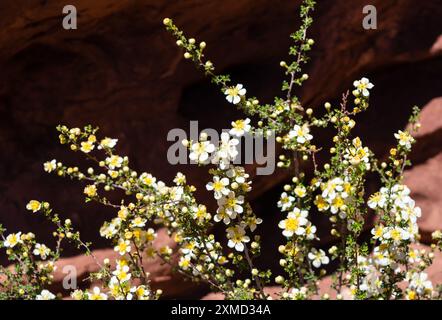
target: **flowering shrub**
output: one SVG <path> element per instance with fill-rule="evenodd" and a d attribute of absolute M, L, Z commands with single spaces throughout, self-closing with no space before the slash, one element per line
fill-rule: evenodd
<path fill-rule="evenodd" d="M 76 299 L 158 299 L 162 290 L 153 291 L 150 286 L 149 273 L 143 266 L 143 261 L 157 257 L 184 276 L 196 281 L 205 282 L 228 299 L 268 299 L 263 287 L 273 281 L 281 286 L 280 299 L 329 298 L 318 291 L 318 280 L 325 276 L 324 266 L 335 260 L 338 266 L 332 284 L 339 298 L 370 299 L 441 299 L 442 290 L 431 283 L 424 270 L 433 263 L 434 251 L 442 248 L 442 233 L 433 233 L 434 243 L 429 251 L 416 249 L 413 245 L 419 242 L 417 220 L 421 214 L 403 180 L 404 169 L 411 164 L 407 157 L 414 142 L 411 132 L 418 128 L 419 109 L 415 108 L 410 118 L 411 130 L 396 132 L 397 146 L 391 149 L 388 160 L 380 162 L 359 137 L 352 136 L 352 130 L 356 124 L 354 116 L 368 108 L 372 83 L 366 78 L 355 81 L 352 95 L 345 93 L 338 107 L 326 102 L 324 114 L 316 116 L 311 108 L 305 108 L 294 93 L 296 87 L 301 86 L 309 77 L 301 72 L 314 41 L 306 36 L 312 22 L 313 0 L 305 0 L 301 8 L 301 28 L 291 35 L 294 43 L 289 52 L 294 61 L 280 63 L 288 78 L 282 85 L 283 95 L 270 104 L 263 104 L 255 97 L 250 96 L 243 84 L 232 84 L 229 75 L 216 75 L 214 64 L 204 57 L 205 43 L 184 36 L 171 19 L 164 19 L 165 27 L 177 38 L 176 44 L 185 50 L 184 58 L 192 60 L 220 89 L 227 101 L 243 111 L 248 118 L 233 121 L 230 131 L 222 134 L 219 144 L 215 146 L 203 132 L 197 141 L 182 141 L 190 152 L 189 158 L 208 169 L 213 178 L 205 186 L 217 202 L 216 212 L 209 213 L 206 206 L 198 202 L 194 195 L 196 188 L 179 172 L 169 186 L 147 172 L 138 172 L 131 168 L 128 157 L 117 155 L 116 148 L 117 140 L 108 137 L 97 138 L 98 129 L 90 126 L 81 129 L 58 126 L 60 142 L 75 152 L 80 152 L 95 165 L 84 171 L 52 159 L 44 164 L 44 171 L 84 182 L 84 194 L 87 201 L 95 201 L 115 209 L 116 217 L 101 226 L 100 234 L 110 242 L 120 257 L 115 262 L 95 260 L 101 269 L 90 277 L 102 284 L 90 291 L 74 290 L 71 296 Z M 247 199 L 253 183 L 243 167 L 231 164 L 238 155 L 236 147 L 246 133 L 264 136 L 276 135 L 281 148 L 278 165 L 293 175 L 290 183 L 285 185 L 277 205 L 282 214 L 278 226 L 286 241 L 279 246 L 280 264 L 284 271 L 284 275 L 272 275 L 271 270 L 260 270 L 254 265 L 255 258 L 261 254 L 260 237 L 254 233 L 263 221 L 255 215 Z M 48 290 L 63 241 L 69 241 L 93 255 L 88 246 L 74 229 L 70 220 L 61 221 L 47 202 L 31 200 L 26 209 L 42 214 L 55 224 L 56 249 L 37 242 L 33 233 L 8 233 L 0 227 L 1 245 L 13 267 L 0 269 L 0 299 L 53 299 L 57 297 Z M 332 227 L 331 233 L 337 243 L 327 250 L 317 248 L 317 228 L 310 220 L 313 210 L 329 217 Z M 319 167 L 316 157 L 324 149 L 315 145 L 313 132 L 329 126 L 335 132 L 328 162 Z M 165 228 L 179 246 L 174 250 L 167 246 L 157 249 L 152 245 L 157 235 L 152 225 Z M 377 216 L 370 242 L 361 242 L 360 235 L 366 226 L 365 221 L 371 211 Z M 377 174 L 382 185 L 379 191 L 368 196 L 365 191 L 367 174 Z M 120 203 L 110 202 L 105 193 L 116 190 L 123 192 Z M 212 232 L 215 224 L 225 227 L 225 238 L 217 239 Z M 311 166 L 313 172 L 303 172 Z"/>

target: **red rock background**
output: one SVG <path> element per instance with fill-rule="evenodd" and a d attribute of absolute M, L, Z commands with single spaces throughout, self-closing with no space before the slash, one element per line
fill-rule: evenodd
<path fill-rule="evenodd" d="M 42 163 L 55 157 L 67 163 L 87 165 L 83 159 L 59 146 L 55 126 L 61 123 L 71 126 L 96 125 L 101 127 L 102 134 L 119 138 L 119 153 L 130 155 L 132 166 L 141 171 L 149 171 L 168 182 L 178 170 L 185 172 L 190 181 L 202 189 L 208 176 L 196 167 L 177 167 L 166 164 L 167 132 L 175 127 L 188 128 L 189 120 L 200 120 L 200 127 L 224 128 L 238 114 L 195 68 L 182 58 L 182 54 L 162 25 L 162 18 L 170 17 L 191 36 L 208 43 L 207 54 L 220 71 L 231 73 L 234 81 L 244 83 L 250 93 L 268 102 L 278 93 L 283 76 L 278 64 L 281 59 L 288 59 L 289 34 L 297 28 L 299 1 L 281 0 L 139 0 L 81 0 L 65 2 L 56 0 L 1 0 L 0 6 L 0 146 L 3 155 L 0 164 L 0 222 L 10 230 L 34 230 L 42 241 L 50 241 L 51 226 L 40 217 L 28 213 L 24 208 L 29 199 L 46 199 L 65 217 L 70 217 L 86 239 L 94 241 L 96 249 L 105 249 L 110 245 L 100 238 L 97 231 L 103 220 L 111 217 L 115 212 L 93 204 L 84 204 L 81 185 L 43 173 Z M 406 179 L 424 213 L 421 223 L 423 242 L 428 244 L 430 234 L 436 228 L 442 228 L 442 196 L 440 190 L 442 162 L 442 0 L 372 0 L 378 11 L 378 30 L 363 30 L 362 25 L 364 0 L 319 0 L 314 16 L 315 22 L 310 34 L 316 42 L 308 68 L 310 78 L 299 93 L 305 105 L 319 108 L 326 101 L 337 101 L 343 92 L 350 88 L 354 79 L 367 75 L 374 84 L 370 110 L 361 116 L 357 132 L 380 158 L 393 143 L 392 132 L 403 128 L 413 105 L 424 107 L 419 141 L 412 156 L 415 167 L 407 172 Z M 274 177 L 256 177 L 253 204 L 257 212 L 268 221 L 264 246 L 269 251 L 280 239 L 272 228 L 278 219 L 275 205 L 281 183 L 288 177 L 279 170 Z M 205 291 L 192 286 L 180 286 L 161 265 L 151 266 L 153 274 L 169 296 L 180 297 L 191 287 L 197 298 Z M 78 14 L 78 30 L 63 30 L 62 25 L 62 7 L 67 4 L 75 4 Z M 87 258 L 80 256 L 60 263 L 75 263 L 82 270 L 89 271 Z M 276 259 L 264 254 L 259 264 L 271 266 Z M 66 248 L 67 257 L 78 253 L 71 248 Z M 324 226 L 322 245 L 327 243 L 327 232 Z M 200 192 L 201 201 L 205 201 L 205 193 Z M 315 223 L 323 225 L 320 216 Z M 328 137 L 319 135 L 323 142 Z"/>

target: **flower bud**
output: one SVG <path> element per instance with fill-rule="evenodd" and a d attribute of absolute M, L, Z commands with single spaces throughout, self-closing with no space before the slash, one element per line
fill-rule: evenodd
<path fill-rule="evenodd" d="M 202 132 L 200 135 L 200 140 L 205 141 L 207 140 L 208 136 L 206 132 Z"/>
<path fill-rule="evenodd" d="M 275 278 L 275 282 L 278 284 L 282 284 L 284 281 L 284 277 L 280 276 L 278 276 Z"/>

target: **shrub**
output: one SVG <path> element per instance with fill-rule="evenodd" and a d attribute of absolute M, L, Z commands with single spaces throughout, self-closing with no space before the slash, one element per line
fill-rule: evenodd
<path fill-rule="evenodd" d="M 95 164 L 84 172 L 55 160 L 44 163 L 44 171 L 84 182 L 86 201 L 95 201 L 115 209 L 117 215 L 110 221 L 105 222 L 100 230 L 100 235 L 109 240 L 120 255 L 113 268 L 108 260 L 96 261 L 101 270 L 90 277 L 100 281 L 101 286 L 89 291 L 74 290 L 71 295 L 76 299 L 157 299 L 162 292 L 151 290 L 148 270 L 143 269 L 143 260 L 158 257 L 184 276 L 196 281 L 206 282 L 215 290 L 223 293 L 227 299 L 268 299 L 263 287 L 274 281 L 281 286 L 280 299 L 308 299 L 316 296 L 328 298 L 319 291 L 318 282 L 327 272 L 322 268 L 334 259 L 338 266 L 333 276 L 333 287 L 340 299 L 346 288 L 349 299 L 441 299 L 441 289 L 434 288 L 424 270 L 433 263 L 434 251 L 442 247 L 441 232 L 433 233 L 435 242 L 429 251 L 416 249 L 412 246 L 419 241 L 417 220 L 422 213 L 409 196 L 410 191 L 403 182 L 404 169 L 411 164 L 407 157 L 415 140 L 411 133 L 419 127 L 418 118 L 419 110 L 415 107 L 410 118 L 410 130 L 398 131 L 395 135 L 397 142 L 385 162 L 379 161 L 360 138 L 352 135 L 355 115 L 368 109 L 372 85 L 366 77 L 354 82 L 353 90 L 344 94 L 340 105 L 325 104 L 321 115 L 315 115 L 311 108 L 305 108 L 294 92 L 309 78 L 301 70 L 314 43 L 307 34 L 315 1 L 305 0 L 301 7 L 301 27 L 290 36 L 294 41 L 289 51 L 292 61 L 279 63 L 289 79 L 282 84 L 283 95 L 270 104 L 263 104 L 255 97 L 249 96 L 243 84 L 234 84 L 228 75 L 216 75 L 214 64 L 203 56 L 206 43 L 185 36 L 169 18 L 164 19 L 164 24 L 177 40 L 177 45 L 185 50 L 184 58 L 191 60 L 218 86 L 228 102 L 244 112 L 247 118 L 234 121 L 228 134 L 224 133 L 218 145 L 213 145 L 204 133 L 195 141 L 182 141 L 190 151 L 190 158 L 208 169 L 213 178 L 206 186 L 217 202 L 217 212 L 209 213 L 206 206 L 198 202 L 194 195 L 196 188 L 179 172 L 170 186 L 146 172 L 139 173 L 129 166 L 129 159 L 116 153 L 117 140 L 107 137 L 97 138 L 98 129 L 88 125 L 83 129 L 58 126 L 60 143 L 83 155 Z M 287 170 L 293 175 L 290 183 L 285 185 L 277 205 L 283 214 L 278 226 L 286 240 L 279 247 L 284 275 L 272 275 L 272 270 L 259 270 L 255 265 L 255 258 L 261 254 L 260 237 L 253 233 L 263 221 L 255 215 L 247 199 L 253 183 L 243 167 L 231 164 L 237 155 L 236 147 L 244 133 L 267 137 L 275 134 L 281 147 L 278 166 Z M 42 214 L 55 224 L 56 249 L 51 249 L 37 242 L 33 233 L 18 233 L 6 235 L 6 230 L 0 227 L 1 243 L 14 267 L 0 269 L 2 277 L 0 299 L 55 299 L 55 295 L 47 290 L 56 261 L 60 256 L 62 242 L 68 240 L 93 255 L 88 246 L 74 229 L 70 220 L 61 221 L 47 202 L 32 200 L 27 206 L 28 210 Z M 337 243 L 326 251 L 316 248 L 318 237 L 309 215 L 315 210 L 328 217 L 332 225 L 331 233 Z M 328 162 L 320 167 L 316 159 L 318 153 L 326 151 L 315 145 L 312 132 L 332 128 L 335 132 Z M 157 250 L 152 245 L 157 233 L 152 224 L 166 229 L 179 246 L 175 251 L 166 246 Z M 362 241 L 360 236 L 370 211 L 377 217 L 369 242 Z M 376 175 L 382 185 L 379 192 L 366 196 L 367 174 Z M 226 238 L 217 239 L 212 232 L 215 224 L 225 226 Z M 121 191 L 121 202 L 113 203 L 105 195 L 113 191 Z"/>

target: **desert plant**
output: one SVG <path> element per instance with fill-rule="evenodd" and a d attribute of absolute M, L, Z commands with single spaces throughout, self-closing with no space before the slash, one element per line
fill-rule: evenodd
<path fill-rule="evenodd" d="M 217 202 L 217 212 L 209 213 L 206 206 L 198 202 L 194 195 L 196 188 L 188 182 L 183 174 L 178 173 L 170 186 L 146 172 L 139 173 L 129 166 L 129 159 L 116 153 L 117 140 L 107 137 L 97 139 L 97 129 L 89 125 L 82 129 L 58 125 L 60 142 L 75 152 L 80 152 L 95 164 L 84 171 L 52 159 L 44 164 L 44 171 L 84 182 L 85 201 L 95 201 L 115 209 L 117 216 L 101 226 L 100 234 L 110 241 L 121 257 L 113 264 L 108 261 L 96 261 L 101 270 L 92 276 L 103 285 L 90 291 L 75 290 L 71 295 L 77 299 L 157 299 L 162 292 L 151 290 L 148 270 L 143 269 L 143 260 L 158 257 L 174 267 L 176 271 L 193 280 L 206 282 L 215 290 L 223 293 L 227 299 L 268 299 L 264 287 L 273 281 L 281 286 L 280 299 L 328 298 L 319 291 L 318 282 L 327 272 L 322 267 L 335 259 L 338 265 L 332 285 L 341 299 L 345 291 L 349 299 L 420 299 L 441 298 L 441 292 L 427 279 L 426 268 L 432 264 L 435 250 L 442 247 L 441 232 L 434 233 L 435 243 L 429 252 L 412 247 L 420 240 L 416 221 L 422 214 L 409 195 L 410 191 L 403 183 L 404 169 L 411 164 L 407 157 L 415 140 L 411 133 L 418 128 L 418 108 L 413 109 L 409 129 L 396 132 L 397 146 L 391 149 L 388 160 L 378 161 L 375 156 L 352 131 L 356 124 L 354 116 L 368 108 L 372 85 L 366 77 L 354 82 L 353 90 L 344 94 L 340 105 L 334 106 L 327 102 L 322 111 L 304 107 L 294 91 L 309 78 L 301 69 L 308 60 L 307 53 L 314 44 L 307 31 L 311 24 L 315 1 L 305 0 L 300 9 L 301 27 L 292 35 L 293 43 L 289 50 L 292 61 L 279 63 L 289 79 L 282 84 L 282 96 L 274 99 L 273 103 L 263 104 L 255 97 L 249 96 L 243 84 L 234 84 L 228 75 L 216 75 L 214 64 L 203 56 L 206 43 L 185 36 L 168 17 L 163 23 L 176 39 L 177 45 L 185 50 L 184 58 L 191 60 L 217 85 L 228 101 L 250 118 L 233 121 L 229 133 L 222 133 L 220 144 L 214 145 L 203 132 L 197 141 L 182 141 L 190 152 L 190 159 L 208 168 L 213 179 L 206 186 Z M 284 275 L 272 275 L 272 270 L 258 270 L 254 261 L 261 253 L 260 237 L 253 233 L 263 221 L 255 215 L 247 198 L 253 184 L 244 167 L 231 164 L 238 154 L 236 147 L 245 133 L 267 137 L 274 135 L 281 148 L 278 167 L 288 170 L 292 176 L 291 182 L 286 184 L 277 205 L 283 214 L 278 226 L 286 240 L 279 247 Z M 82 241 L 78 232 L 74 231 L 70 220 L 61 221 L 46 202 L 32 200 L 27 206 L 28 210 L 42 213 L 56 225 L 57 247 L 53 250 L 36 242 L 34 234 L 7 234 L 0 227 L 1 243 L 15 269 L 1 268 L 0 299 L 52 299 L 56 296 L 47 290 L 55 262 L 59 258 L 61 242 L 66 239 L 83 248 L 90 254 L 89 244 Z M 314 209 L 328 216 L 332 226 L 331 233 L 337 243 L 326 251 L 316 248 L 318 237 L 309 216 Z M 325 149 L 314 144 L 313 132 L 331 127 L 335 132 L 328 162 L 319 166 L 316 155 Z M 166 246 L 159 249 L 153 247 L 156 231 L 151 224 L 166 229 L 179 246 L 175 251 Z M 359 241 L 366 218 L 371 211 L 377 217 L 370 242 Z M 366 197 L 366 180 L 369 173 L 377 174 L 382 185 L 379 191 Z M 226 239 L 217 239 L 212 232 L 215 224 L 225 226 Z M 113 203 L 105 195 L 113 190 L 122 192 L 121 202 Z"/>

